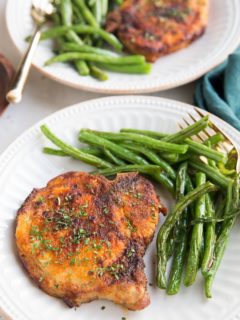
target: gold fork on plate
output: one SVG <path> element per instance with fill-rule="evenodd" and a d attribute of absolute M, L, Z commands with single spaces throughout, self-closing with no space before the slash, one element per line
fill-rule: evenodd
<path fill-rule="evenodd" d="M 222 153 L 229 154 L 229 151 L 230 152 L 235 155 L 236 159 L 236 164 L 235 169 L 238 174 L 240 171 L 240 153 L 233 140 L 216 125 L 212 122 L 209 128 L 204 129 L 202 133 L 198 134 L 197 137 L 201 142 L 203 142 L 208 138 L 216 134 L 216 133 L 220 133 L 224 138 L 224 141 L 220 142 L 218 146 L 219 151 L 224 152 Z M 197 108 L 194 108 L 196 114 L 191 113 L 187 113 L 187 117 L 183 117 L 184 124 L 188 126 L 200 120 L 200 119 L 209 114 L 206 112 L 204 112 Z M 179 124 L 180 128 L 183 129 L 183 125 Z"/>
<path fill-rule="evenodd" d="M 36 26 L 36 29 L 29 46 L 18 67 L 16 75 L 12 86 L 10 90 L 6 96 L 7 101 L 11 103 L 17 103 L 21 101 L 24 87 L 30 70 L 34 54 L 41 37 L 41 28 L 46 21 L 47 17 L 54 13 L 54 8 L 49 0 L 32 0 L 31 14 L 32 18 Z"/>

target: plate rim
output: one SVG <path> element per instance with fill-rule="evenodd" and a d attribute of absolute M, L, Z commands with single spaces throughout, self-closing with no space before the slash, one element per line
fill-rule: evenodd
<path fill-rule="evenodd" d="M 0 178 L 4 173 L 4 169 L 8 165 L 8 161 L 16 151 L 17 151 L 21 148 L 22 144 L 32 137 L 36 135 L 40 131 L 39 127 L 41 123 L 53 124 L 66 117 L 77 112 L 79 113 L 97 110 L 101 110 L 103 103 L 108 110 L 114 108 L 114 103 L 121 103 L 124 108 L 123 102 L 131 104 L 136 103 L 142 102 L 142 106 L 137 107 L 145 111 L 143 104 L 144 101 L 149 101 L 150 107 L 157 109 L 157 108 L 161 109 L 160 105 L 167 107 L 169 103 L 170 104 L 176 104 L 176 109 L 193 111 L 195 107 L 203 112 L 203 110 L 192 105 L 178 101 L 176 100 L 158 97 L 140 95 L 136 96 L 132 95 L 126 96 L 117 96 L 103 97 L 89 100 L 71 105 L 57 111 L 35 123 L 31 127 L 27 129 L 6 148 L 0 155 Z M 236 136 L 240 136 L 240 133 L 236 129 L 226 122 L 213 114 L 209 113 L 212 118 L 225 127 Z M 8 309 L 3 306 L 4 302 L 0 294 L 0 315 L 2 315 L 4 319 L 9 320 L 14 320 L 8 313 Z M 237 310 L 233 310 L 234 314 L 231 320 L 237 320 L 240 314 L 240 308 L 237 306 Z M 240 147 L 240 144 L 237 145 Z"/>
<path fill-rule="evenodd" d="M 235 31 L 235 36 L 231 41 L 228 47 L 226 47 L 222 53 L 211 63 L 209 63 L 201 68 L 201 72 L 196 71 L 191 73 L 187 79 L 183 78 L 178 80 L 172 81 L 165 85 L 161 84 L 157 85 L 146 88 L 137 88 L 125 89 L 109 88 L 91 87 L 87 85 L 79 83 L 79 84 L 66 80 L 65 81 L 63 77 L 59 77 L 53 74 L 43 67 L 38 66 L 37 64 L 33 62 L 32 65 L 38 72 L 53 81 L 57 82 L 61 84 L 78 90 L 82 90 L 90 92 L 100 93 L 112 95 L 119 94 L 124 94 L 128 95 L 135 94 L 141 94 L 152 93 L 172 89 L 189 83 L 194 81 L 213 69 L 217 66 L 224 62 L 227 57 L 236 50 L 240 43 L 240 33 Z M 22 57 L 24 53 L 20 49 L 17 45 L 10 30 L 11 28 L 9 20 L 10 12 L 11 12 L 10 7 L 11 2 L 16 0 L 8 0 L 6 5 L 5 12 L 5 20 L 8 33 L 11 40 L 19 55 Z M 240 13 L 240 3 L 236 0 L 228 0 L 237 5 L 238 9 Z M 239 21 L 235 21 L 240 27 L 240 19 Z M 237 31 L 240 28 L 236 28 Z"/>

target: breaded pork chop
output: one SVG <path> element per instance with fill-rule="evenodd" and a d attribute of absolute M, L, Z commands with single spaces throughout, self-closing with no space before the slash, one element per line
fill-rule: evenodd
<path fill-rule="evenodd" d="M 146 287 L 147 282 L 144 270 L 143 256 L 148 245 L 153 237 L 156 226 L 159 220 L 159 209 L 160 203 L 150 182 L 136 173 L 119 174 L 116 179 L 111 181 L 102 176 L 96 176 L 81 172 L 71 172 L 59 176 L 50 181 L 45 188 L 33 190 L 17 213 L 16 240 L 19 255 L 30 276 L 37 282 L 40 288 L 52 296 L 61 298 L 71 307 L 97 299 L 106 299 L 122 305 L 132 310 L 139 310 L 145 308 L 150 302 Z"/>
<path fill-rule="evenodd" d="M 160 56 L 165 55 L 178 50 L 187 46 L 193 41 L 203 34 L 207 24 L 208 16 L 208 0 L 125 0 L 121 6 L 111 13 L 109 15 L 107 20 L 106 29 L 111 32 L 116 32 L 118 36 L 128 50 L 135 53 L 144 55 L 148 61 L 153 62 L 157 60 Z"/>

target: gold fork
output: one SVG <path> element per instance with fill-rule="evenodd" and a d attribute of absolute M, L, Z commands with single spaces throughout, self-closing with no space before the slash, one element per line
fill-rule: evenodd
<path fill-rule="evenodd" d="M 52 15 L 54 11 L 54 7 L 49 0 L 32 0 L 31 15 L 36 26 L 36 29 L 29 46 L 19 65 L 13 84 L 9 92 L 7 93 L 6 98 L 10 103 L 17 103 L 21 101 L 24 87 L 29 73 L 33 58 L 35 52 L 41 36 L 41 27 L 45 22 L 48 16 Z"/>
<path fill-rule="evenodd" d="M 229 154 L 229 152 L 233 153 L 236 157 L 236 165 L 235 169 L 239 174 L 240 170 L 240 154 L 236 145 L 229 136 L 225 133 L 217 126 L 212 122 L 211 121 L 210 127 L 205 129 L 202 133 L 198 134 L 197 137 L 201 142 L 203 142 L 208 138 L 212 136 L 217 133 L 219 133 L 224 137 L 224 141 L 220 142 L 218 145 L 219 150 L 225 154 Z M 203 117 L 210 114 L 206 112 L 204 112 L 197 108 L 194 108 L 196 114 L 190 113 L 187 114 L 188 118 L 184 117 L 182 120 L 184 121 L 185 125 L 189 126 L 198 121 Z M 179 124 L 180 128 L 183 129 L 183 125 Z"/>

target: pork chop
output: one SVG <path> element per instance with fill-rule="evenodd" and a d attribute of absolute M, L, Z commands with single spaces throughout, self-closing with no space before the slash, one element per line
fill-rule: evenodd
<path fill-rule="evenodd" d="M 207 24 L 208 16 L 208 0 L 125 0 L 121 6 L 109 14 L 106 25 L 107 32 L 116 32 L 118 36 L 126 48 L 131 52 L 144 55 L 148 61 L 153 62 L 157 60 L 160 56 L 165 55 L 178 50 L 187 46 L 192 42 L 203 34 Z"/>
<path fill-rule="evenodd" d="M 48 294 L 63 299 L 70 307 L 76 307 L 83 303 L 98 299 L 106 299 L 122 305 L 131 310 L 139 310 L 145 308 L 150 302 L 146 287 L 147 281 L 144 271 L 143 256 L 148 245 L 152 239 L 159 220 L 159 211 L 160 203 L 150 182 L 136 173 L 118 174 L 115 180 L 109 180 L 102 176 L 91 175 L 83 172 L 70 172 L 59 176 L 50 181 L 44 189 L 34 189 L 18 211 L 16 230 L 16 240 L 19 256 L 32 279 Z"/>

